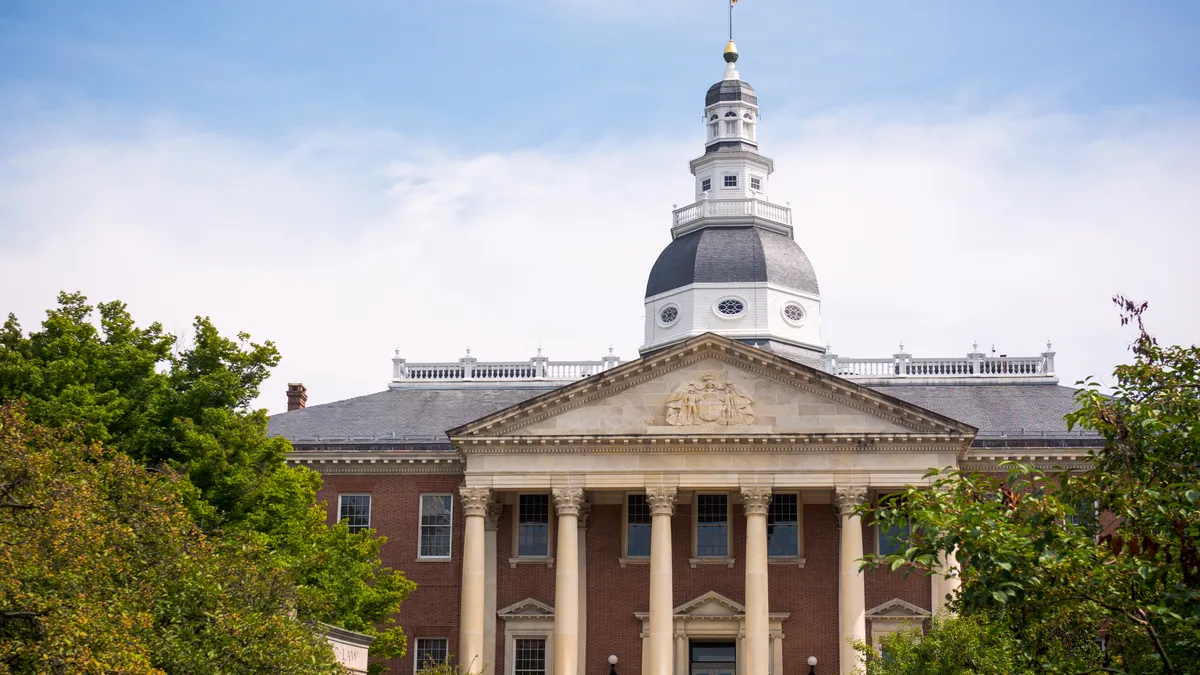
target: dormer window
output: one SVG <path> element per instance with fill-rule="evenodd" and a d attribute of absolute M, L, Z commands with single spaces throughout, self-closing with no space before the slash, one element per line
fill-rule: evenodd
<path fill-rule="evenodd" d="M 735 173 L 734 175 L 724 175 L 724 187 L 731 188 L 736 188 L 738 185 L 738 177 Z"/>

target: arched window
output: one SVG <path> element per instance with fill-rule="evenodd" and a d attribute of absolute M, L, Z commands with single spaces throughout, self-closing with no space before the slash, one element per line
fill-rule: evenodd
<path fill-rule="evenodd" d="M 753 120 L 753 116 L 749 113 L 748 112 L 743 115 L 745 119 L 749 120 Z"/>
<path fill-rule="evenodd" d="M 737 117 L 737 113 L 734 111 L 729 111 L 725 113 L 725 117 Z"/>
<path fill-rule="evenodd" d="M 709 118 L 711 120 L 709 121 L 719 120 L 718 115 L 714 114 Z"/>

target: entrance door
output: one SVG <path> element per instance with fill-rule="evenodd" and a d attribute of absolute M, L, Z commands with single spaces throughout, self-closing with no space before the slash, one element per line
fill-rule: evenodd
<path fill-rule="evenodd" d="M 736 647 L 734 641 L 690 641 L 689 646 L 690 666 L 689 671 L 690 675 L 736 675 Z"/>

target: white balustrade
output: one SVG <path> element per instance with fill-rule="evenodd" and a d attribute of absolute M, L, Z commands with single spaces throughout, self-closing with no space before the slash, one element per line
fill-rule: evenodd
<path fill-rule="evenodd" d="M 482 362 L 470 357 L 465 357 L 457 362 L 431 363 L 410 363 L 398 357 L 393 359 L 393 383 L 448 382 L 462 382 L 575 381 L 610 369 L 620 364 L 619 357 L 609 355 L 600 360 L 592 361 L 567 361 L 557 362 L 541 356 L 534 357 L 526 362 Z"/>
<path fill-rule="evenodd" d="M 786 225 L 791 225 L 791 209 L 754 198 L 744 199 L 705 199 L 675 210 L 673 214 L 674 227 L 678 227 L 705 218 L 740 217 L 755 217 Z"/>
<path fill-rule="evenodd" d="M 988 357 L 976 352 L 965 357 L 943 358 L 913 358 L 908 354 L 901 353 L 887 358 L 846 358 L 827 353 L 824 361 L 826 371 L 850 379 L 912 378 L 916 379 L 941 378 L 1054 378 L 1054 352 L 1047 352 L 1035 357 Z"/>

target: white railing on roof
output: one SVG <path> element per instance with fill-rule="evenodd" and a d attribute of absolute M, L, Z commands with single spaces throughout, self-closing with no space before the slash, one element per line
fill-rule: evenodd
<path fill-rule="evenodd" d="M 871 379 L 932 378 L 939 379 L 962 378 L 1055 378 L 1054 360 L 1055 352 L 1051 351 L 1051 344 L 1047 342 L 1047 351 L 1038 356 L 1028 357 L 988 356 L 976 350 L 960 358 L 915 358 L 902 350 L 891 357 L 877 358 L 854 358 L 840 357 L 831 352 L 824 355 L 824 367 L 827 372 L 850 379 Z"/>
<path fill-rule="evenodd" d="M 393 357 L 392 384 L 413 384 L 427 382 L 566 382 L 578 380 L 613 368 L 622 361 L 611 353 L 597 361 L 552 361 L 540 353 L 525 362 L 481 362 L 468 354 L 456 362 L 428 363 L 411 363 L 398 356 Z"/>
<path fill-rule="evenodd" d="M 677 228 L 704 218 L 742 218 L 755 217 L 788 226 L 792 224 L 791 209 L 756 198 L 743 198 L 739 199 L 704 199 L 673 211 L 673 226 Z"/>

